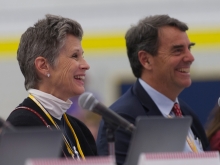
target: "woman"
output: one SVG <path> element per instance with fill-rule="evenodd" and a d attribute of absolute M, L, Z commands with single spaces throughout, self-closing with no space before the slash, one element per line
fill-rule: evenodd
<path fill-rule="evenodd" d="M 17 59 L 22 73 L 25 79 L 25 87 L 29 94 L 29 95 L 9 116 L 7 120 L 14 126 L 45 126 L 51 129 L 58 129 L 63 128 L 64 140 L 63 156 L 83 159 L 87 156 L 97 155 L 95 141 L 89 129 L 81 122 L 75 118 L 65 113 L 72 103 L 69 98 L 82 94 L 85 91 L 84 86 L 85 72 L 90 68 L 83 56 L 83 50 L 81 44 L 81 40 L 83 35 L 83 31 L 79 23 L 70 19 L 52 15 L 46 15 L 46 18 L 38 21 L 33 27 L 29 27 L 23 35 L 22 35 L 17 53 Z"/>
<path fill-rule="evenodd" d="M 208 119 L 208 122 L 206 131 L 207 137 L 210 143 L 210 149 L 213 150 L 220 151 L 220 100 L 219 98 L 218 103 L 212 111 Z"/>

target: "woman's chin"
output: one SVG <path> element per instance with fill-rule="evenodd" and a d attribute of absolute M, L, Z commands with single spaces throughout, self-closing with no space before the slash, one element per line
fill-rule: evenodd
<path fill-rule="evenodd" d="M 78 96 L 85 92 L 85 88 L 83 88 L 77 91 L 74 91 L 74 96 Z"/>

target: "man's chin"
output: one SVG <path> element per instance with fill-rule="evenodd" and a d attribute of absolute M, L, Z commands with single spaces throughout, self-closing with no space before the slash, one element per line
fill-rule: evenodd
<path fill-rule="evenodd" d="M 184 82 L 183 87 L 186 88 L 190 87 L 192 83 L 190 82 L 192 81 L 185 83 Z"/>

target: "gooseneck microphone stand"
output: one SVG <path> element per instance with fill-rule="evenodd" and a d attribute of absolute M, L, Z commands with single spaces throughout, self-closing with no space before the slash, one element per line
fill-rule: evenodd
<path fill-rule="evenodd" d="M 108 144 L 109 156 L 115 156 L 115 143 L 114 130 L 109 127 L 107 127 L 106 132 L 107 140 Z"/>
<path fill-rule="evenodd" d="M 116 125 L 111 124 L 113 123 L 108 122 L 108 120 L 104 118 L 103 118 L 105 123 L 106 129 L 106 134 L 108 145 L 109 156 L 111 156 L 115 157 L 115 130 L 119 127 Z"/>

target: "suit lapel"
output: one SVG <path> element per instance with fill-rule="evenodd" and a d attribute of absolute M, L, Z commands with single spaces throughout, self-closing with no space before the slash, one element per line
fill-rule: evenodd
<path fill-rule="evenodd" d="M 183 105 L 182 107 L 181 100 L 179 100 L 180 107 L 182 112 L 183 116 L 191 116 L 191 115 L 188 110 L 185 109 Z M 194 121 L 192 121 L 191 128 L 194 134 L 194 135 L 198 137 L 199 135 L 199 134 L 196 128 Z"/>
<path fill-rule="evenodd" d="M 162 116 L 162 114 L 154 102 L 145 90 L 141 85 L 138 80 L 137 80 L 133 87 L 132 91 L 136 96 L 141 103 L 145 110 L 147 116 Z"/>

